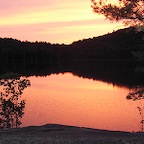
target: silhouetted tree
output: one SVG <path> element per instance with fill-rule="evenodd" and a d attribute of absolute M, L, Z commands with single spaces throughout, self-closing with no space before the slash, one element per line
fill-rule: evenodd
<path fill-rule="evenodd" d="M 119 1 L 115 4 L 108 3 L 108 1 L 106 0 L 91 0 L 92 4 L 93 4 L 92 7 L 94 12 L 100 14 L 104 15 L 105 17 L 111 21 L 118 21 L 123 20 L 124 23 L 129 26 L 135 26 L 137 31 L 143 31 L 144 33 L 144 0 L 117 0 Z M 133 56 L 138 60 L 143 61 L 144 61 L 144 49 L 143 51 L 144 45 L 144 35 L 143 38 L 143 43 L 138 51 L 139 52 L 132 51 Z"/>
<path fill-rule="evenodd" d="M 139 100 L 143 100 L 144 98 L 144 87 L 137 87 L 134 91 L 129 93 L 126 98 L 129 100 L 133 100 L 134 101 Z M 141 117 L 141 122 L 140 120 L 141 128 L 141 132 L 143 132 L 144 130 L 144 109 L 142 107 L 138 106 L 137 108 Z"/>
<path fill-rule="evenodd" d="M 144 99 L 144 87 L 138 87 L 137 89 L 136 87 L 134 91 L 129 93 L 126 98 L 129 100 L 133 100 L 133 101 L 137 100 L 141 100 Z"/>
<path fill-rule="evenodd" d="M 9 74 L 16 75 L 13 73 L 9 73 L 8 75 L 4 75 L 4 78 L 2 79 L 0 79 L 0 85 L 2 88 L 0 95 L 0 127 L 3 128 L 17 128 L 21 124 L 20 117 L 21 119 L 24 113 L 25 104 L 25 100 L 21 100 L 21 97 L 23 93 L 23 90 L 29 86 L 30 86 L 30 82 L 29 80 L 25 78 L 21 78 L 20 76 L 11 78 L 10 79 L 11 75 Z"/>
<path fill-rule="evenodd" d="M 119 1 L 115 4 L 108 3 L 108 1 L 106 0 L 98 0 L 98 2 L 95 0 L 91 0 L 92 4 L 93 3 L 92 7 L 94 12 L 100 14 L 104 15 L 105 17 L 111 21 L 115 21 L 124 20 L 124 23 L 128 25 L 144 25 L 144 0 L 117 0 Z"/>

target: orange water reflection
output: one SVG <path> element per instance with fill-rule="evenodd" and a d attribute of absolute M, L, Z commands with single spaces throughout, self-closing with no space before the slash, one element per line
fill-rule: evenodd
<path fill-rule="evenodd" d="M 101 129 L 113 130 L 128 131 L 140 131 L 140 123 L 139 125 L 140 117 L 137 108 L 141 101 L 135 102 L 126 100 L 126 96 L 129 92 L 129 89 L 115 87 L 111 84 L 107 84 L 103 82 L 80 78 L 69 73 L 64 74 L 60 74 L 56 75 L 56 74 L 45 77 L 28 77 L 31 82 L 31 87 L 26 90 L 24 95 L 26 102 L 25 114 L 22 121 L 22 126 L 37 125 L 42 125 L 48 123 L 53 123 L 69 125 L 77 126 L 81 126 L 94 128 Z"/>

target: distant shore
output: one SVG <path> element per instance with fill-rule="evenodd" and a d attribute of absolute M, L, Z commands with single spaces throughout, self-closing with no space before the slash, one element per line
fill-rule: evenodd
<path fill-rule="evenodd" d="M 102 130 L 87 128 L 70 126 L 55 124 L 45 124 L 47 125 L 39 126 L 32 126 L 15 129 L 0 130 L 0 144 L 143 144 L 144 142 L 144 133 L 132 133 L 128 132 L 112 131 Z"/>

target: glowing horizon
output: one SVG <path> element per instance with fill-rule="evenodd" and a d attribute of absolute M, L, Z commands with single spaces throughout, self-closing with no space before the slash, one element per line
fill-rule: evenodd
<path fill-rule="evenodd" d="M 117 27 L 123 25 L 120 23 L 112 23 L 106 20 L 103 16 L 94 14 L 91 7 L 91 3 L 89 0 L 85 1 L 80 0 L 79 2 L 73 1 L 68 1 L 64 0 L 62 3 L 60 0 L 51 1 L 47 0 L 42 1 L 40 0 L 35 1 L 33 0 L 28 1 L 24 0 L 14 1 L 5 0 L 1 0 L 0 5 L 0 19 L 1 17 L 0 26 L 0 30 L 1 32 L 0 37 L 7 37 L 14 38 L 25 41 L 25 40 L 32 41 L 44 41 L 52 43 L 64 43 L 68 44 L 78 40 L 86 38 L 90 38 L 108 33 L 113 31 Z"/>

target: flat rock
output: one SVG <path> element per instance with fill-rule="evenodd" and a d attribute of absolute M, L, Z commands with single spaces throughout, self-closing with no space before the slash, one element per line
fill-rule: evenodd
<path fill-rule="evenodd" d="M 112 131 L 102 130 L 87 128 L 70 126 L 55 124 L 45 124 L 47 125 L 39 126 L 32 126 L 15 129 L 0 130 L 0 144 L 144 144 L 144 133 L 133 133 L 116 131 Z"/>

